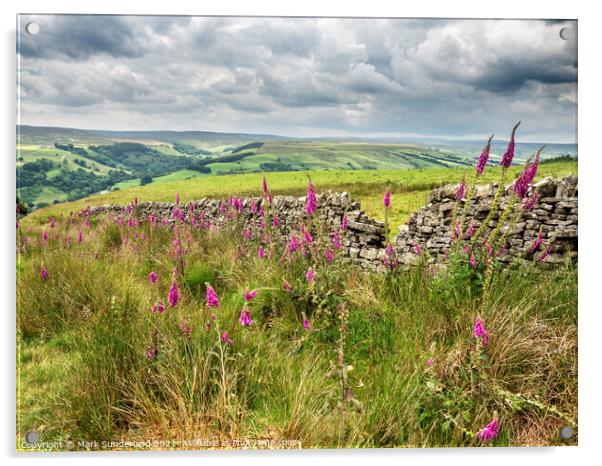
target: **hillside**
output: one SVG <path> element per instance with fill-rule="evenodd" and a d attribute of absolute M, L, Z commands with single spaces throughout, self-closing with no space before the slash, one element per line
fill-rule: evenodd
<path fill-rule="evenodd" d="M 24 126 L 18 128 L 17 163 L 17 195 L 31 210 L 53 204 L 80 199 L 96 193 L 126 189 L 146 184 L 161 184 L 210 176 L 254 173 L 323 171 L 362 171 L 443 168 L 468 169 L 472 166 L 482 147 L 483 142 L 469 141 L 444 143 L 440 140 L 408 143 L 358 140 L 295 139 L 272 135 L 191 131 L 106 131 Z M 576 148 L 569 145 L 551 145 L 546 147 L 543 158 L 576 154 Z M 516 164 L 522 164 L 539 145 L 528 143 L 517 145 Z M 490 161 L 493 165 L 498 161 L 504 145 L 499 141 L 494 143 Z"/>

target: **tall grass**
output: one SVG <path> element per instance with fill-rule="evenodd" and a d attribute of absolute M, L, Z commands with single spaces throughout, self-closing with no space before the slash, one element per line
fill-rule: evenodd
<path fill-rule="evenodd" d="M 148 439 L 203 437 L 296 439 L 305 447 L 474 445 L 480 443 L 464 431 L 477 432 L 497 412 L 502 428 L 495 445 L 560 444 L 556 429 L 576 417 L 576 270 L 570 265 L 547 271 L 536 265 L 518 265 L 496 275 L 492 283 L 487 325 L 491 333 L 479 386 L 471 386 L 472 325 L 478 306 L 467 274 L 435 273 L 428 265 L 384 275 L 366 275 L 338 258 L 318 270 L 316 281 L 327 280 L 328 267 L 337 272 L 336 283 L 321 292 L 304 284 L 306 264 L 301 258 L 284 267 L 277 258 L 260 260 L 254 250 L 240 258 L 239 248 L 248 247 L 234 229 L 219 236 L 194 229 L 184 279 L 180 280 L 181 302 L 161 315 L 150 312 L 154 301 L 166 298 L 171 281 L 173 259 L 164 234 L 154 234 L 146 225 L 147 240 L 114 242 L 114 224 L 100 224 L 87 229 L 85 242 L 65 247 L 59 238 L 75 229 L 72 225 L 57 225 L 44 249 L 34 244 L 38 234 L 29 236 L 21 257 L 18 290 L 18 327 L 25 348 L 44 346 L 69 335 L 62 358 L 70 361 L 49 390 L 64 400 L 64 405 L 49 402 L 40 410 L 31 400 L 21 409 L 21 432 L 42 427 L 48 438 L 109 440 L 122 437 Z M 204 283 L 210 280 L 220 297 L 219 321 L 234 343 L 222 344 L 206 325 L 214 323 L 204 300 Z M 348 311 L 343 351 L 348 385 L 355 403 L 350 403 L 341 388 L 338 355 L 341 332 L 337 308 L 343 303 Z M 34 390 L 41 361 L 21 360 L 21 398 Z M 261 288 L 252 305 L 253 325 L 243 328 L 238 321 L 245 289 Z M 158 356 L 149 360 L 144 353 L 154 343 Z M 42 261 L 50 275 L 44 282 L 38 274 Z M 147 281 L 150 268 L 160 277 L 154 286 Z M 189 337 L 180 329 L 183 319 L 192 328 Z M 282 289 L 284 279 L 295 286 L 291 294 Z M 302 325 L 303 315 L 311 319 L 310 333 Z M 41 411 L 40 419 L 27 416 L 31 409 Z M 126 226 L 120 227 L 121 236 L 133 236 Z M 521 397 L 542 403 L 543 409 L 524 401 Z"/>

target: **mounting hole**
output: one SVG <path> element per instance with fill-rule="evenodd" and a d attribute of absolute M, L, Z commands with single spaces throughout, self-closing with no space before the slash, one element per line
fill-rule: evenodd
<path fill-rule="evenodd" d="M 572 428 L 567 426 L 565 426 L 560 429 L 560 437 L 564 439 L 568 439 L 572 438 L 574 433 Z"/>
<path fill-rule="evenodd" d="M 33 431 L 29 431 L 25 436 L 26 442 L 30 444 L 35 444 L 39 442 L 39 435 L 37 432 Z"/>
<path fill-rule="evenodd" d="M 571 28 L 565 27 L 564 27 L 560 29 L 559 34 L 560 38 L 567 41 L 571 39 L 572 39 L 573 32 Z"/>
<path fill-rule="evenodd" d="M 26 32 L 31 35 L 34 35 L 38 33 L 40 28 L 38 24 L 34 22 L 29 22 L 25 27 Z"/>

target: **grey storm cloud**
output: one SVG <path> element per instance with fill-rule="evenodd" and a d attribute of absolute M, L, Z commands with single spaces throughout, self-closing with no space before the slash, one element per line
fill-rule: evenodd
<path fill-rule="evenodd" d="M 395 134 L 470 136 L 505 130 L 517 120 L 524 121 L 524 133 L 534 138 L 552 138 L 573 142 L 575 135 L 577 64 L 576 42 L 559 38 L 560 27 L 576 27 L 576 22 L 560 20 L 456 20 L 293 18 L 95 16 L 46 15 L 34 17 L 20 16 L 21 32 L 17 45 L 20 57 L 19 84 L 22 123 L 107 129 L 192 129 L 218 131 L 275 133 L 301 136 Z M 33 20 L 41 25 L 37 36 L 24 33 L 24 25 Z"/>

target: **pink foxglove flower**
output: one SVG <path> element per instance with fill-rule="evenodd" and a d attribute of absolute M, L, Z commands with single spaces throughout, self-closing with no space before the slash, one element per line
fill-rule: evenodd
<path fill-rule="evenodd" d="M 260 259 L 264 259 L 265 257 L 265 250 L 264 248 L 260 246 L 258 249 L 258 256 Z"/>
<path fill-rule="evenodd" d="M 474 224 L 472 222 L 469 226 L 468 230 L 467 230 L 465 235 L 465 239 L 470 239 L 470 237 L 474 234 L 475 228 Z"/>
<path fill-rule="evenodd" d="M 529 253 L 531 253 L 535 252 L 542 242 L 542 233 L 540 230 L 537 237 L 531 246 L 529 250 Z"/>
<path fill-rule="evenodd" d="M 311 246 L 313 243 L 313 239 L 311 235 L 307 230 L 305 226 L 306 225 L 301 225 L 301 231 L 303 235 L 303 239 L 305 243 L 309 246 Z"/>
<path fill-rule="evenodd" d="M 207 306 L 210 308 L 219 308 L 220 306 L 219 300 L 215 291 L 214 290 L 211 285 L 207 284 L 206 291 L 206 298 Z"/>
<path fill-rule="evenodd" d="M 325 258 L 327 262 L 331 262 L 333 259 L 333 254 L 332 250 L 328 248 L 327 250 L 326 248 L 324 255 L 325 253 Z"/>
<path fill-rule="evenodd" d="M 466 190 L 466 182 L 465 177 L 464 177 L 461 182 L 457 191 L 456 190 L 455 196 L 456 200 L 460 200 L 464 199 Z"/>
<path fill-rule="evenodd" d="M 470 258 L 470 266 L 474 269 L 476 269 L 477 265 L 476 259 L 474 255 L 471 255 Z"/>
<path fill-rule="evenodd" d="M 338 231 L 336 230 L 335 230 L 332 235 L 332 242 L 335 248 L 337 249 L 341 249 L 342 247 L 342 242 Z"/>
<path fill-rule="evenodd" d="M 185 319 L 182 319 L 179 325 L 185 337 L 189 337 L 191 333 L 191 329 L 188 323 Z"/>
<path fill-rule="evenodd" d="M 315 277 L 315 273 L 311 268 L 307 270 L 306 274 L 306 278 L 309 283 L 313 282 Z"/>
<path fill-rule="evenodd" d="M 478 432 L 477 436 L 480 440 L 487 441 L 493 440 L 497 436 L 499 432 L 499 425 L 497 419 L 494 419 L 482 429 Z"/>
<path fill-rule="evenodd" d="M 341 229 L 344 231 L 348 229 L 349 225 L 349 219 L 347 215 L 344 215 L 341 224 Z"/>
<path fill-rule="evenodd" d="M 284 280 L 283 287 L 284 290 L 288 292 L 292 292 L 293 288 L 291 284 L 288 281 Z"/>
<path fill-rule="evenodd" d="M 544 262 L 546 259 L 550 254 L 552 250 L 553 243 L 550 243 L 544 250 L 538 259 L 540 262 Z"/>
<path fill-rule="evenodd" d="M 305 318 L 303 320 L 303 326 L 305 329 L 305 330 L 309 332 L 311 329 L 311 323 L 309 319 Z"/>
<path fill-rule="evenodd" d="M 245 290 L 244 295 L 245 300 L 248 302 L 250 302 L 257 296 L 258 292 L 257 290 L 250 290 L 252 291 Z"/>
<path fill-rule="evenodd" d="M 515 154 L 515 134 L 517 129 L 520 124 L 520 120 L 513 128 L 510 140 L 505 153 L 503 154 L 501 162 L 501 166 L 505 168 L 510 167 Z"/>
<path fill-rule="evenodd" d="M 152 310 L 153 313 L 164 314 L 165 312 L 165 307 L 162 301 L 161 300 L 159 301 L 153 305 Z"/>
<path fill-rule="evenodd" d="M 483 319 L 479 318 L 475 320 L 473 332 L 474 337 L 481 340 L 483 346 L 486 346 L 489 340 L 489 333 L 485 328 Z"/>
<path fill-rule="evenodd" d="M 416 243 L 414 248 L 415 250 L 416 255 L 420 256 L 421 254 L 421 247 L 419 243 Z"/>
<path fill-rule="evenodd" d="M 158 278 L 158 277 L 157 273 L 155 271 L 151 271 L 149 275 L 149 279 L 150 283 L 155 284 Z"/>
<path fill-rule="evenodd" d="M 477 163 L 476 168 L 477 176 L 482 174 L 487 164 L 490 152 L 491 143 L 493 136 L 493 134 L 489 139 L 481 154 Z"/>
<path fill-rule="evenodd" d="M 432 368 L 434 360 L 432 356 L 427 360 L 427 364 L 430 368 L 431 366 Z"/>
<path fill-rule="evenodd" d="M 180 292 L 176 281 L 174 280 L 170 289 L 168 298 L 168 302 L 171 307 L 176 307 L 179 301 L 180 297 Z"/>
<path fill-rule="evenodd" d="M 307 187 L 306 206 L 306 211 L 307 215 L 312 215 L 317 208 L 317 203 L 314 186 L 310 180 Z"/>
<path fill-rule="evenodd" d="M 268 193 L 268 186 L 267 181 L 265 175 L 263 177 L 263 181 L 262 185 L 263 189 L 263 192 L 266 196 Z"/>
<path fill-rule="evenodd" d="M 240 322 L 242 326 L 251 326 L 252 322 L 253 322 L 250 309 L 246 308 L 243 308 L 240 315 L 239 322 Z"/>
<path fill-rule="evenodd" d="M 234 342 L 229 338 L 229 336 L 228 331 L 224 331 L 221 336 L 221 341 L 223 342 L 225 342 L 230 345 Z"/>
<path fill-rule="evenodd" d="M 389 208 L 390 207 L 391 199 L 391 193 L 390 191 L 386 191 L 384 195 L 383 202 L 385 208 Z"/>
<path fill-rule="evenodd" d="M 40 271 L 40 277 L 42 281 L 44 281 L 48 279 L 49 274 L 47 270 L 44 265 L 42 265 Z"/>
<path fill-rule="evenodd" d="M 152 347 L 148 347 L 146 352 L 145 354 L 147 359 L 151 360 L 155 358 L 156 354 L 156 349 Z"/>

